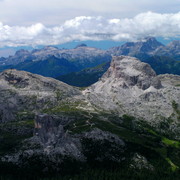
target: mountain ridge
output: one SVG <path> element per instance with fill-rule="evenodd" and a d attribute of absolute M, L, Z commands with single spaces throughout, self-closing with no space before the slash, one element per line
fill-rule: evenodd
<path fill-rule="evenodd" d="M 180 68 L 179 58 L 179 54 L 180 50 L 179 41 L 173 41 L 165 46 L 152 37 L 148 37 L 144 39 L 136 42 L 128 42 L 118 47 L 111 48 L 107 50 L 102 50 L 97 48 L 89 47 L 85 44 L 81 44 L 76 47 L 72 49 L 59 49 L 55 47 L 51 46 L 47 46 L 41 49 L 35 49 L 30 52 L 26 50 L 21 50 L 17 51 L 15 55 L 8 58 L 1 58 L 0 63 L 0 71 L 11 68 L 15 69 L 24 70 L 46 76 L 55 77 L 55 78 L 64 75 L 74 72 L 79 72 L 84 69 L 94 67 L 103 63 L 110 61 L 112 55 L 127 55 L 131 56 L 136 57 L 142 61 L 150 64 L 156 72 L 158 74 L 171 73 L 176 74 L 180 74 L 179 68 Z M 66 60 L 66 64 L 62 63 Z M 71 79 L 70 75 L 67 76 Z M 76 84 L 72 84 L 76 86 Z M 94 82 L 95 80 L 91 81 Z"/>

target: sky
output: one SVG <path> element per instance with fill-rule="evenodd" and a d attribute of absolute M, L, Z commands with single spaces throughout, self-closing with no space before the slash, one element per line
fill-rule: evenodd
<path fill-rule="evenodd" d="M 174 38 L 179 39 L 180 35 L 180 0 L 89 0 L 32 0 L 28 1 L 22 0 L 0 0 L 0 48 L 7 47 L 30 46 L 35 47 L 39 45 L 54 45 L 66 43 L 77 40 L 82 41 L 86 41 L 90 40 L 97 41 L 103 40 L 112 41 L 134 41 L 149 36 L 168 38 Z"/>

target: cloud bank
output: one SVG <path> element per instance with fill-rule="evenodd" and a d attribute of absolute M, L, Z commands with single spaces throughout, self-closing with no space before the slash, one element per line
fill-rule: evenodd
<path fill-rule="evenodd" d="M 81 41 L 86 40 L 103 40 L 126 41 L 133 41 L 144 38 L 145 36 L 163 37 L 165 38 L 172 37 L 180 38 L 180 12 L 173 14 L 161 14 L 149 12 L 139 14 L 133 18 L 113 19 L 107 19 L 102 17 L 82 16 L 66 21 L 62 25 L 53 27 L 47 27 L 40 23 L 35 24 L 27 27 L 21 26 L 13 26 L 3 25 L 0 21 L 0 46 L 26 46 L 49 45 L 54 45 L 61 44 L 72 41 L 77 40 Z"/>

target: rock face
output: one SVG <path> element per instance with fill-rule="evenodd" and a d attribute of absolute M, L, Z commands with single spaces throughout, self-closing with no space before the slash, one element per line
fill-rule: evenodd
<path fill-rule="evenodd" d="M 136 42 L 128 42 L 122 45 L 122 46 L 110 48 L 108 51 L 110 53 L 115 56 L 124 55 L 129 56 L 136 57 L 143 61 L 148 61 L 146 60 L 150 57 L 157 56 L 162 56 L 174 58 L 174 59 L 179 60 L 180 56 L 179 52 L 180 48 L 180 41 L 176 40 L 171 42 L 167 45 L 166 46 L 157 41 L 155 38 L 151 37 L 148 37 L 144 39 Z"/>
<path fill-rule="evenodd" d="M 176 87 L 180 86 L 180 76 L 171 74 L 163 74 L 158 76 L 163 86 L 176 86 Z"/>
<path fill-rule="evenodd" d="M 75 120 L 73 117 L 69 117 L 64 115 L 59 116 L 41 115 L 37 115 L 35 119 L 35 134 L 39 139 L 39 143 L 43 145 L 43 150 L 46 154 L 57 153 L 55 154 L 60 154 L 62 156 L 70 156 L 76 159 L 83 160 L 84 158 L 81 151 L 82 151 L 81 144 L 79 138 L 74 138 L 68 134 L 68 131 L 65 131 L 64 128 L 66 125 Z"/>
<path fill-rule="evenodd" d="M 37 112 L 42 109 L 48 107 L 52 106 L 57 105 L 59 101 L 64 100 L 62 99 L 70 98 L 77 95 L 78 97 L 82 93 L 77 89 L 70 86 L 66 84 L 51 78 L 47 78 L 37 75 L 33 74 L 23 71 L 19 71 L 12 69 L 11 70 L 7 70 L 1 73 L 0 74 L 0 92 L 1 96 L 0 101 L 0 122 L 4 122 L 14 120 L 17 118 L 17 113 L 25 111 L 26 112 Z"/>
<path fill-rule="evenodd" d="M 162 56 L 168 56 L 172 57 L 177 60 L 180 60 L 180 41 L 176 40 L 173 41 L 168 44 L 168 45 L 163 47 L 163 46 L 156 49 L 154 53 L 155 55 Z"/>
<path fill-rule="evenodd" d="M 112 54 L 117 56 L 119 55 L 134 56 L 140 58 L 140 57 L 145 58 L 153 54 L 153 53 L 157 48 L 164 47 L 164 45 L 157 41 L 155 38 L 151 37 L 148 37 L 140 41 L 136 42 L 128 42 L 119 47 L 114 47 L 108 50 L 112 53 Z"/>
<path fill-rule="evenodd" d="M 43 114 L 45 115 L 37 115 L 35 119 L 35 127 L 34 136 L 28 139 L 23 142 L 22 150 L 17 151 L 12 154 L 3 156 L 0 160 L 4 162 L 9 163 L 17 164 L 21 168 L 28 165 L 31 165 L 35 158 L 42 163 L 41 171 L 45 171 L 49 168 L 56 172 L 61 172 L 61 166 L 68 158 L 74 161 L 83 162 L 87 162 L 88 156 L 94 153 L 94 145 L 99 146 L 98 148 L 105 148 L 103 153 L 101 152 L 96 155 L 96 161 L 100 162 L 104 160 L 109 160 L 115 162 L 119 162 L 123 161 L 123 154 L 126 148 L 124 141 L 117 136 L 111 133 L 95 128 L 90 131 L 84 133 L 73 135 L 68 132 L 64 127 L 75 120 L 74 118 L 64 115 L 58 116 Z M 112 153 L 111 150 L 117 151 L 116 154 Z"/>
<path fill-rule="evenodd" d="M 137 117 L 151 121 L 158 121 L 159 117 L 164 117 L 168 118 L 172 115 L 174 111 L 172 105 L 173 100 L 180 104 L 180 88 L 176 86 L 166 86 L 166 84 L 162 84 L 159 78 L 154 71 L 148 64 L 140 62 L 138 59 L 131 57 L 121 56 L 119 57 L 113 57 L 110 68 L 108 70 L 102 77 L 99 81 L 84 91 L 84 94 L 89 98 L 90 102 L 94 104 L 99 107 L 103 108 L 107 110 L 115 110 L 123 114 L 130 114 Z"/>
<path fill-rule="evenodd" d="M 126 88 L 132 87 L 136 85 L 139 89 L 145 90 L 152 86 L 157 89 L 160 89 L 161 87 L 161 82 L 156 78 L 156 74 L 152 68 L 148 64 L 140 62 L 140 61 L 134 58 L 127 57 L 123 56 L 119 57 L 114 57 L 111 63 L 111 67 L 108 70 L 104 75 L 101 80 L 104 81 L 108 78 L 114 79 L 115 80 L 121 82 L 123 87 Z"/>
<path fill-rule="evenodd" d="M 152 165 L 148 162 L 146 158 L 136 153 L 132 159 L 132 164 L 129 166 L 134 169 L 140 169 L 138 170 L 143 169 L 147 169 L 153 171 L 154 169 Z"/>

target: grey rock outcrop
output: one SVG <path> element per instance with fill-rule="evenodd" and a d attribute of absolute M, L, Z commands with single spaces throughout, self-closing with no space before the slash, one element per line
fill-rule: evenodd
<path fill-rule="evenodd" d="M 149 163 L 145 157 L 137 153 L 135 153 L 132 159 L 132 163 L 130 164 L 130 168 L 138 170 L 145 169 L 153 171 L 154 169 L 154 167 Z"/>
<path fill-rule="evenodd" d="M 154 53 L 155 50 L 162 47 L 163 49 L 164 45 L 159 42 L 153 37 L 148 37 L 146 38 L 145 38 L 136 42 L 128 42 L 119 47 L 114 47 L 109 49 L 108 51 L 112 54 L 118 56 L 122 55 L 131 56 L 146 58 Z"/>
<path fill-rule="evenodd" d="M 56 105 L 62 101 L 69 98 L 69 101 L 75 101 L 77 95 L 78 99 L 82 95 L 80 91 L 76 88 L 74 88 L 66 84 L 51 78 L 46 78 L 42 76 L 30 73 L 23 71 L 18 71 L 14 69 L 10 69 L 12 70 L 7 70 L 1 73 L 0 74 L 0 95 L 1 93 L 0 100 L 0 122 L 4 122 L 8 121 L 17 120 L 17 113 L 20 112 L 27 111 L 35 113 L 45 108 L 51 107 Z"/>
<path fill-rule="evenodd" d="M 112 133 L 95 128 L 90 131 L 83 133 L 73 135 L 69 134 L 68 130 L 63 129 L 65 126 L 74 121 L 73 117 L 63 116 L 57 116 L 44 114 L 42 115 L 37 115 L 35 119 L 35 129 L 33 137 L 25 140 L 22 144 L 21 150 L 15 152 L 1 157 L 1 161 L 15 164 L 21 167 L 25 166 L 35 158 L 40 158 L 39 160 L 43 163 L 47 162 L 52 164 L 49 166 L 54 170 L 59 171 L 58 167 L 67 159 L 65 158 L 70 158 L 76 160 L 80 162 L 87 162 L 87 152 L 92 151 L 87 147 L 92 146 L 88 143 L 87 144 L 82 140 L 89 139 L 92 144 L 98 142 L 98 145 L 103 148 L 104 144 L 107 149 L 105 149 L 105 153 L 100 152 L 97 156 L 97 161 L 110 160 L 115 162 L 119 162 L 124 160 L 124 156 L 123 154 L 126 148 L 125 142 L 116 135 L 112 134 Z M 48 169 L 49 164 L 45 165 Z M 52 165 L 53 164 L 56 166 L 52 167 Z M 94 153 L 93 151 L 89 153 Z M 46 169 L 42 169 L 43 171 Z"/>
<path fill-rule="evenodd" d="M 163 56 L 169 56 L 175 58 L 176 60 L 180 60 L 180 42 L 179 40 L 175 40 L 171 42 L 166 46 L 163 46 L 159 47 L 154 51 L 154 55 Z"/>
<path fill-rule="evenodd" d="M 108 70 L 102 77 L 98 82 L 88 88 L 83 92 L 87 97 L 92 104 L 96 105 L 97 108 L 115 111 L 121 114 L 129 114 L 141 119 L 144 119 L 152 123 L 158 123 L 162 117 L 166 118 L 171 117 L 174 111 L 172 105 L 172 101 L 175 100 L 180 105 L 180 88 L 177 86 L 167 86 L 164 82 L 162 86 L 161 79 L 158 75 L 157 77 L 153 69 L 147 64 L 142 62 L 135 58 L 131 57 L 123 56 L 118 57 L 113 57 L 110 68 Z"/>

